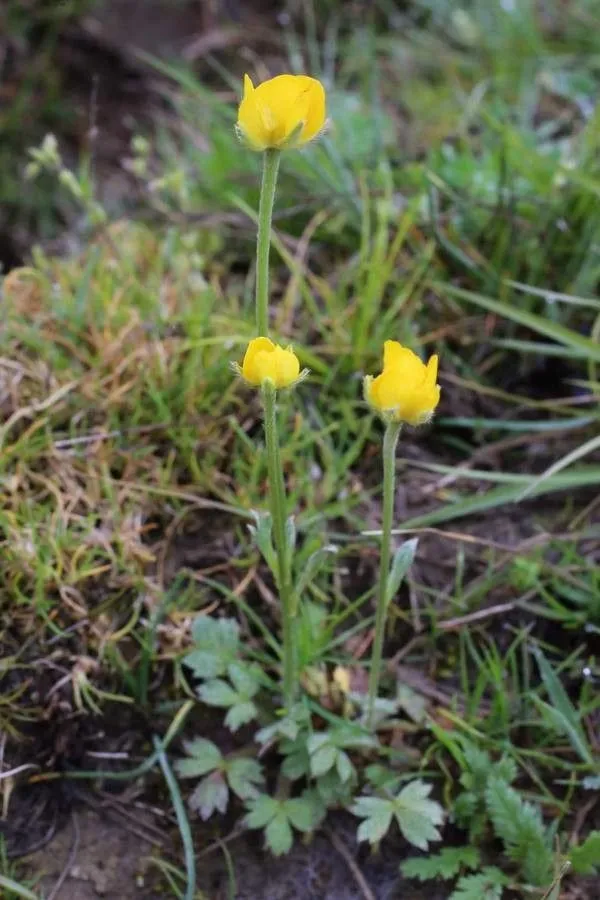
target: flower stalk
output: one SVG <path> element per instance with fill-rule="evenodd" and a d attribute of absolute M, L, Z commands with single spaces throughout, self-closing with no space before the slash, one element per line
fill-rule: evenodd
<path fill-rule="evenodd" d="M 292 550 L 288 547 L 286 531 L 286 497 L 278 430 L 275 386 L 267 380 L 262 387 L 262 395 L 264 411 L 264 424 L 270 492 L 270 498 L 273 533 L 277 562 L 277 581 L 281 606 L 282 628 L 282 646 L 283 690 L 285 706 L 290 709 L 295 699 L 297 688 L 297 667 L 294 631 L 294 595 L 291 568 L 291 558 Z"/>
<path fill-rule="evenodd" d="M 324 87 L 318 80 L 307 76 L 283 74 L 255 86 L 249 76 L 245 74 L 243 94 L 238 110 L 236 132 L 247 147 L 264 155 L 258 216 L 255 299 L 257 336 L 249 343 L 241 366 L 236 365 L 235 369 L 251 386 L 260 387 L 263 405 L 273 540 L 276 553 L 276 579 L 281 603 L 283 684 L 284 700 L 288 710 L 294 702 L 298 685 L 298 667 L 295 629 L 296 599 L 292 574 L 293 547 L 287 531 L 286 496 L 277 423 L 276 390 L 293 386 L 303 378 L 298 359 L 291 348 L 280 346 L 269 339 L 269 265 L 273 210 L 281 152 L 301 147 L 316 138 L 326 123 L 326 101 Z"/>
<path fill-rule="evenodd" d="M 376 701 L 379 689 L 388 601 L 388 585 L 391 561 L 391 547 L 395 494 L 396 451 L 402 423 L 390 419 L 386 425 L 383 443 L 383 514 L 380 559 L 379 588 L 377 601 L 375 627 L 368 686 L 367 724 L 368 728 L 373 728 Z"/>
<path fill-rule="evenodd" d="M 269 263 L 273 209 L 281 152 L 277 149 L 266 149 L 263 154 L 263 168 L 260 195 L 258 225 L 256 275 L 256 317 L 257 335 L 262 336 L 268 336 L 269 280 Z"/>

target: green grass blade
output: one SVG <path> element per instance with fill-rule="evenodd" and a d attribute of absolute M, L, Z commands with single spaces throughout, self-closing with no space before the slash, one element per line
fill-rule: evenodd
<path fill-rule="evenodd" d="M 557 461 L 534 480 L 518 498 L 519 502 L 532 494 L 538 486 L 584 456 L 600 448 L 600 434 L 580 445 Z"/>
<path fill-rule="evenodd" d="M 537 662 L 542 680 L 552 705 L 551 708 L 554 722 L 569 739 L 573 748 L 587 765 L 594 766 L 594 761 L 576 710 L 573 705 L 556 673 L 539 647 L 533 647 L 533 653 Z M 534 700 L 540 700 L 534 696 Z"/>
<path fill-rule="evenodd" d="M 0 875 L 0 887 L 8 891 L 9 890 L 17 896 L 23 898 L 23 900 L 40 900 L 39 896 L 27 888 L 21 885 L 12 879 L 6 876 Z"/>
<path fill-rule="evenodd" d="M 477 430 L 486 430 L 516 432 L 540 432 L 567 431 L 585 427 L 599 420 L 595 415 L 553 421 L 525 420 L 509 420 L 465 417 L 445 417 L 437 419 L 437 424 L 449 426 L 455 428 L 463 428 Z"/>
<path fill-rule="evenodd" d="M 522 491 L 523 484 L 530 482 L 530 476 L 511 474 L 506 478 L 514 483 L 494 488 L 484 494 L 461 499 L 424 514 L 410 518 L 404 522 L 402 528 L 394 531 L 393 534 L 402 534 L 409 530 L 448 522 L 471 515 L 480 514 L 507 504 L 517 502 Z M 597 487 L 600 483 L 600 467 L 590 467 L 580 470 L 573 470 L 553 479 L 548 480 L 538 485 L 531 494 L 532 498 L 563 490 L 571 490 L 591 486 Z M 500 480 L 498 476 L 504 473 L 480 473 L 489 476 L 496 476 L 487 480 Z M 380 533 L 376 531 L 364 531 L 363 536 L 372 536 Z M 449 474 L 454 470 L 448 467 L 439 467 Z"/>
<path fill-rule="evenodd" d="M 553 322 L 546 318 L 506 302 L 496 300 L 479 293 L 463 289 L 447 283 L 442 284 L 437 282 L 432 284 L 432 288 L 442 296 L 446 294 L 472 304 L 529 328 L 566 346 L 577 350 L 585 354 L 587 358 L 600 362 L 600 344 L 560 324 Z"/>
<path fill-rule="evenodd" d="M 517 339 L 497 339 L 490 341 L 490 345 L 498 348 L 516 351 L 519 353 L 529 353 L 549 357 L 558 357 L 570 359 L 587 359 L 588 355 L 586 351 L 579 349 L 566 347 L 562 345 L 554 344 L 547 342 L 521 340 Z"/>
<path fill-rule="evenodd" d="M 562 302 L 570 305 L 600 310 L 600 300 L 592 298 L 584 298 L 571 295 L 542 288 L 532 286 L 508 279 L 504 283 L 526 294 L 540 297 L 549 302 Z"/>

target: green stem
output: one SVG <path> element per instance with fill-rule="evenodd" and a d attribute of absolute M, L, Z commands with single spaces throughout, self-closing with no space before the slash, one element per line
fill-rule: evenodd
<path fill-rule="evenodd" d="M 258 223 L 256 283 L 256 316 L 257 332 L 259 336 L 268 336 L 269 274 L 269 260 L 271 236 L 271 227 L 274 201 L 280 158 L 280 151 L 275 149 L 266 149 L 263 154 L 263 169 L 260 196 Z"/>
<path fill-rule="evenodd" d="M 263 386 L 262 393 L 264 408 L 264 421 L 274 541 L 277 559 L 277 577 L 281 608 L 283 640 L 283 689 L 285 705 L 289 710 L 294 702 L 296 691 L 296 653 L 293 618 L 295 614 L 290 562 L 291 552 L 287 545 L 286 526 L 286 499 L 283 472 L 281 461 L 276 406 L 276 391 L 272 384 L 266 382 Z"/>
<path fill-rule="evenodd" d="M 383 516 L 380 561 L 379 588 L 376 613 L 375 628 L 368 687 L 368 727 L 372 728 L 376 702 L 379 686 L 387 610 L 387 595 L 391 558 L 391 534 L 393 521 L 395 490 L 396 450 L 401 428 L 401 423 L 391 422 L 386 425 L 383 444 Z"/>
<path fill-rule="evenodd" d="M 164 746 L 157 737 L 153 737 L 153 742 L 156 754 L 169 790 L 179 829 L 183 845 L 187 879 L 184 900 L 193 900 L 196 896 L 196 867 L 194 845 L 189 821 L 177 781 L 166 756 Z"/>

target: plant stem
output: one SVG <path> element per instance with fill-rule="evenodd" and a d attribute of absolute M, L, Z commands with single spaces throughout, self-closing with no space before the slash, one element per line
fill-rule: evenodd
<path fill-rule="evenodd" d="M 283 640 L 282 654 L 283 658 L 283 690 L 285 705 L 289 710 L 294 702 L 296 691 L 296 653 L 293 618 L 295 614 L 291 568 L 291 549 L 287 547 L 286 524 L 286 499 L 283 473 L 281 461 L 276 405 L 276 391 L 271 383 L 266 382 L 262 389 L 264 408 L 264 423 L 266 444 L 273 532 L 277 561 L 278 588 L 281 606 Z"/>
<path fill-rule="evenodd" d="M 396 449 L 401 429 L 401 423 L 389 422 L 386 427 L 383 444 L 383 515 L 380 560 L 379 589 L 376 612 L 375 629 L 368 686 L 368 727 L 372 728 L 376 702 L 378 694 L 388 602 L 387 594 L 391 557 L 391 533 L 393 521 L 395 490 Z"/>
<path fill-rule="evenodd" d="M 272 217 L 274 201 L 280 158 L 280 151 L 275 149 L 268 149 L 263 152 L 263 169 L 260 196 L 258 223 L 256 276 L 256 316 L 257 332 L 259 336 L 268 336 L 269 271 L 269 261 Z"/>
<path fill-rule="evenodd" d="M 156 754 L 169 790 L 177 821 L 183 845 L 187 879 L 184 900 L 193 900 L 196 896 L 196 867 L 194 845 L 189 821 L 177 781 L 166 756 L 164 746 L 157 737 L 153 737 L 153 743 Z"/>

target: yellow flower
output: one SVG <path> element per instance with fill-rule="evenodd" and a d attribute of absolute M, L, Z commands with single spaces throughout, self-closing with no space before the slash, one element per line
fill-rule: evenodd
<path fill-rule="evenodd" d="M 291 348 L 285 349 L 273 343 L 269 338 L 259 337 L 250 341 L 244 357 L 241 369 L 242 377 L 251 385 L 260 386 L 267 382 L 271 382 L 275 388 L 283 388 L 288 387 L 295 383 L 300 378 L 300 369 L 299 360 Z"/>
<path fill-rule="evenodd" d="M 284 74 L 263 82 L 255 88 L 249 76 L 244 76 L 244 93 L 238 112 L 237 131 L 252 149 L 258 151 L 299 147 L 316 137 L 323 128 L 326 120 L 325 93 L 323 86 L 318 80 L 307 76 Z"/>
<path fill-rule="evenodd" d="M 395 341 L 386 341 L 384 345 L 384 361 L 382 374 L 374 378 L 367 376 L 364 382 L 365 397 L 369 404 L 385 418 L 398 422 L 405 422 L 411 425 L 420 425 L 430 420 L 440 400 L 440 388 L 436 383 L 438 364 L 438 357 L 433 355 L 426 366 L 414 352 Z"/>

